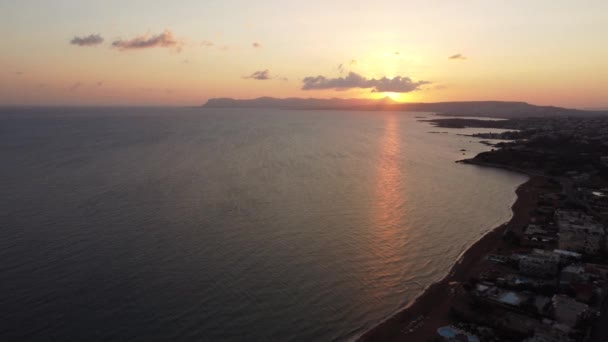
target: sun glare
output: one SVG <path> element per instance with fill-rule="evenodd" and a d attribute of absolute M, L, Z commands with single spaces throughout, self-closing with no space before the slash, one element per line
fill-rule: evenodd
<path fill-rule="evenodd" d="M 406 93 L 388 92 L 378 92 L 376 93 L 372 93 L 371 97 L 369 98 L 376 99 L 380 99 L 387 98 L 387 97 L 394 101 L 399 102 L 409 102 L 413 101 L 412 97 L 414 96 L 410 93 Z"/>
<path fill-rule="evenodd" d="M 390 92 L 383 92 L 385 93 L 381 93 L 385 96 L 383 97 L 388 97 L 392 99 L 393 100 L 398 101 L 399 97 L 399 95 L 398 93 Z"/>

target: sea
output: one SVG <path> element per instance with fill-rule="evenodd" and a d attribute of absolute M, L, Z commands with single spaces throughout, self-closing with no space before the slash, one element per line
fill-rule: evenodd
<path fill-rule="evenodd" d="M 485 233 L 511 218 L 516 189 L 527 177 L 502 170 L 454 163 L 492 148 L 467 135 L 478 130 L 437 128 L 422 120 L 436 117 L 431 113 L 351 111 L 313 111 L 264 109 L 36 107 L 0 109 L 0 341 L 351 341 L 408 304 L 429 285 L 445 276 L 462 253 Z"/>

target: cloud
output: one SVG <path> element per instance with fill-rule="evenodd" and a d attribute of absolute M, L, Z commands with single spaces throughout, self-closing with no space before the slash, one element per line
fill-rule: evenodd
<path fill-rule="evenodd" d="M 448 59 L 455 60 L 466 60 L 467 58 L 461 54 L 459 53 L 457 54 L 455 54 L 449 57 L 448 58 Z"/>
<path fill-rule="evenodd" d="M 399 76 L 392 78 L 383 77 L 379 79 L 371 78 L 366 78 L 354 72 L 350 72 L 346 77 L 330 78 L 326 78 L 325 76 L 307 77 L 303 79 L 303 83 L 302 90 L 313 90 L 324 89 L 345 90 L 355 88 L 372 89 L 373 92 L 396 92 L 403 93 L 415 91 L 420 89 L 422 85 L 431 84 L 427 81 L 420 81 L 414 82 L 408 77 L 403 77 Z"/>
<path fill-rule="evenodd" d="M 251 44 L 253 45 L 252 46 L 255 48 L 261 48 L 262 46 L 259 42 L 255 42 Z"/>
<path fill-rule="evenodd" d="M 377 83 L 374 87 L 374 92 L 395 92 L 404 93 L 419 90 L 421 86 L 427 84 L 431 83 L 427 81 L 422 81 L 414 82 L 408 77 L 402 77 L 398 76 L 391 79 L 384 77 L 380 79 L 376 80 L 372 79 L 372 83 Z"/>
<path fill-rule="evenodd" d="M 22 71 L 17 71 L 13 72 L 15 74 L 13 75 L 20 76 L 24 75 L 24 72 Z"/>
<path fill-rule="evenodd" d="M 271 80 L 271 79 L 283 81 L 285 82 L 288 81 L 288 78 L 283 76 L 276 76 L 278 75 L 273 76 L 272 77 L 268 69 L 264 69 L 266 70 L 262 70 L 254 72 L 250 75 L 246 76 L 243 76 L 244 79 L 265 80 Z"/>
<path fill-rule="evenodd" d="M 267 80 L 271 79 L 269 70 L 267 69 L 265 70 L 257 71 L 248 76 L 244 76 L 245 79 L 266 80 Z"/>
<path fill-rule="evenodd" d="M 104 82 L 100 81 L 99 80 L 96 84 L 96 87 L 102 87 L 104 84 Z"/>
<path fill-rule="evenodd" d="M 132 50 L 152 48 L 158 47 L 161 48 L 172 48 L 179 52 L 183 44 L 182 42 L 176 39 L 171 31 L 167 30 L 157 35 L 150 36 L 149 34 L 139 36 L 129 40 L 117 40 L 112 43 L 112 46 L 120 50 Z"/>
<path fill-rule="evenodd" d="M 90 34 L 92 35 L 84 36 L 80 37 L 76 36 L 70 41 L 70 44 L 80 46 L 94 46 L 103 43 L 104 39 L 101 35 L 97 34 Z"/>
<path fill-rule="evenodd" d="M 206 47 L 213 47 L 214 45 L 214 43 L 210 41 L 209 41 L 206 40 L 201 42 L 201 46 Z"/>
<path fill-rule="evenodd" d="M 341 64 L 343 63 L 339 64 L 337 68 L 340 74 L 341 74 L 345 72 L 345 68 L 343 64 Z"/>

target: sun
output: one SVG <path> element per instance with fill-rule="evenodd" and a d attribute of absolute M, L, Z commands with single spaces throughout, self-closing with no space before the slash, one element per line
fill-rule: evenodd
<path fill-rule="evenodd" d="M 375 99 L 379 99 L 388 98 L 396 102 L 411 102 L 412 100 L 412 94 L 408 93 L 388 92 L 376 92 L 371 94 L 370 98 Z"/>
<path fill-rule="evenodd" d="M 393 100 L 398 101 L 400 97 L 400 95 L 399 93 L 391 92 L 384 92 L 382 93 L 383 97 L 388 97 Z"/>

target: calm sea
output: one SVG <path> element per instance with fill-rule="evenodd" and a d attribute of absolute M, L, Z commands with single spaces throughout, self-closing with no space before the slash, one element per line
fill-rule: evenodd
<path fill-rule="evenodd" d="M 488 148 L 475 139 L 456 135 L 470 130 L 438 129 L 417 120 L 430 114 L 370 112 L 211 109 L 39 108 L 0 109 L 0 341 L 340 341 L 354 338 L 408 303 L 427 285 L 443 277 L 462 252 L 488 230 L 509 219 L 516 188 L 526 177 L 503 171 L 453 163 Z"/>

